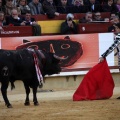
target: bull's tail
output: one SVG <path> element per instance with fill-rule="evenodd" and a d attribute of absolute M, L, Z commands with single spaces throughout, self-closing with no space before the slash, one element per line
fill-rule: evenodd
<path fill-rule="evenodd" d="M 11 90 L 15 89 L 15 87 L 14 82 L 11 82 Z"/>

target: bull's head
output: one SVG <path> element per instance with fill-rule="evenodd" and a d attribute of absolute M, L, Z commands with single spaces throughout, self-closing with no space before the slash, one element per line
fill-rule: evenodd
<path fill-rule="evenodd" d="M 47 57 L 46 55 L 46 61 L 44 69 L 43 67 L 44 71 L 43 69 L 44 73 L 42 74 L 47 75 L 57 74 L 61 72 L 61 68 L 59 62 L 60 64 L 60 60 L 61 58 L 57 56 L 53 53 L 48 53 Z"/>
<path fill-rule="evenodd" d="M 50 46 L 50 53 L 47 53 L 50 55 L 46 57 L 46 66 L 44 70 L 46 73 L 44 73 L 50 75 L 55 74 L 59 74 L 57 73 L 61 72 L 61 68 L 60 64 L 59 64 L 61 60 L 64 60 L 68 58 L 66 58 L 57 56 L 55 53 L 55 51 L 51 43 Z"/>

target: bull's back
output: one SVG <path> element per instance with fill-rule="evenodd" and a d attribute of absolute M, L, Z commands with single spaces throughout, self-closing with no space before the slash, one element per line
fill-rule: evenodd
<path fill-rule="evenodd" d="M 13 56 L 14 52 L 15 51 L 7 50 L 0 49 L 0 66 L 9 65 L 11 65 L 9 64 L 13 61 L 14 63 L 14 54 Z"/>
<path fill-rule="evenodd" d="M 28 75 L 28 74 L 31 69 L 32 72 L 33 66 L 33 59 L 31 55 L 27 49 L 15 50 L 5 50 L 1 49 L 0 52 L 0 73 L 3 73 L 1 74 L 0 75 L 1 76 L 3 76 L 5 72 L 9 72 L 9 76 L 11 76 L 11 75 L 15 77 L 16 79 L 16 77 L 20 78 L 18 77 L 23 78 L 20 76 L 24 76 Z"/>

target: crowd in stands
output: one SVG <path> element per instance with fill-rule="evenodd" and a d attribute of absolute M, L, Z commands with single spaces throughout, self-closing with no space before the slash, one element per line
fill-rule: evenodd
<path fill-rule="evenodd" d="M 118 19 L 119 19 L 120 7 L 120 0 L 0 0 L 0 29 L 2 29 L 2 26 L 7 25 L 20 26 L 31 25 L 35 26 L 34 25 L 38 26 L 37 21 L 36 23 L 35 19 L 31 18 L 32 15 L 41 15 L 41 14 L 45 15 L 49 18 L 55 18 L 53 17 L 58 16 L 61 14 L 67 14 L 66 19 L 64 23 L 62 23 L 61 28 L 61 33 L 65 34 L 70 33 L 76 33 L 74 26 L 76 29 L 76 23 L 73 21 L 74 17 L 74 13 L 85 13 L 85 14 L 84 18 L 80 18 L 79 22 L 82 23 L 87 23 L 93 21 L 109 21 L 109 20 L 113 23 L 113 27 L 117 18 Z M 110 12 L 111 14 L 111 18 L 101 18 L 101 12 Z M 113 31 L 112 27 L 111 29 L 110 27 L 108 31 Z M 72 31 L 70 32 L 68 29 L 69 27 Z M 96 14 L 94 15 L 94 17 L 92 13 Z M 64 31 L 68 30 L 67 32 Z M 40 31 L 40 26 L 39 29 Z"/>
<path fill-rule="evenodd" d="M 32 15 L 43 14 L 50 14 L 55 15 L 71 13 L 85 13 L 89 11 L 90 12 L 119 12 L 120 10 L 120 0 L 0 0 L 0 11 L 2 11 L 6 14 L 4 15 L 11 15 L 11 11 L 14 7 L 15 8 L 18 10 L 19 14 L 20 14 L 24 15 L 26 10 L 30 10 Z"/>

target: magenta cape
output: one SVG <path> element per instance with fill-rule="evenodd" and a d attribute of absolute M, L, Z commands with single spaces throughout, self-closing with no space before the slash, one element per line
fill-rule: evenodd
<path fill-rule="evenodd" d="M 84 77 L 82 81 L 77 89 L 73 95 L 73 101 L 88 100 L 95 100 L 104 99 L 108 99 L 113 95 L 114 83 L 113 79 L 111 74 L 107 63 L 105 59 L 103 62 L 99 63 L 92 68 L 90 70 Z"/>

